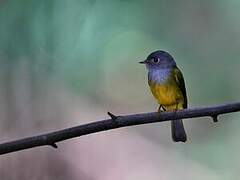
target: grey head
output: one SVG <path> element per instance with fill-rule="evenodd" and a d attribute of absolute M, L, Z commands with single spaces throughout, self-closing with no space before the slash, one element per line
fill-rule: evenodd
<path fill-rule="evenodd" d="M 157 51 L 152 52 L 147 58 L 146 60 L 139 62 L 140 63 L 145 64 L 147 68 L 150 72 L 152 70 L 163 69 L 171 69 L 175 67 L 176 67 L 176 63 L 173 57 L 167 52 L 161 50 L 157 50 Z"/>

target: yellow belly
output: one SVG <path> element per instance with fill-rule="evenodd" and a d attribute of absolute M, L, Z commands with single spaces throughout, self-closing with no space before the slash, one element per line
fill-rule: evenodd
<path fill-rule="evenodd" d="M 156 99 L 158 103 L 166 108 L 166 110 L 169 110 L 182 109 L 183 107 L 184 98 L 180 90 L 177 85 L 171 82 L 163 84 L 149 84 L 153 95 Z"/>

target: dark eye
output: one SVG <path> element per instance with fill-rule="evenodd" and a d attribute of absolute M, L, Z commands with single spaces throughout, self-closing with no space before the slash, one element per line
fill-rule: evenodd
<path fill-rule="evenodd" d="M 160 59 L 158 58 L 154 58 L 153 57 L 152 62 L 156 63 L 156 64 L 160 62 Z"/>

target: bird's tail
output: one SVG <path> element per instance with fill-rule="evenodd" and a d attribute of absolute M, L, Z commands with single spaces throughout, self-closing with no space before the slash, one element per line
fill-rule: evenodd
<path fill-rule="evenodd" d="M 171 123 L 172 137 L 173 141 L 177 142 L 181 141 L 182 142 L 186 142 L 187 139 L 186 132 L 185 132 L 182 120 L 172 120 Z"/>

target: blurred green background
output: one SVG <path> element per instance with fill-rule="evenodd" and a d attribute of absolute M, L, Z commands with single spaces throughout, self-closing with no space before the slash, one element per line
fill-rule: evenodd
<path fill-rule="evenodd" d="M 158 108 L 147 86 L 147 74 L 145 68 L 137 63 L 156 49 L 166 50 L 174 56 L 185 77 L 190 107 L 210 105 L 238 101 L 240 97 L 239 69 L 240 65 L 240 23 L 239 18 L 240 2 L 236 0 L 204 0 L 200 1 L 188 0 L 179 1 L 169 0 L 98 0 L 44 0 L 40 1 L 28 0 L 0 0 L 0 138 L 1 142 L 81 124 L 107 118 L 106 112 L 110 111 L 119 114 L 129 114 L 139 112 L 154 111 Z M 184 121 L 189 141 L 184 144 L 171 142 L 170 123 L 160 123 L 126 128 L 90 135 L 60 143 L 58 150 L 42 147 L 2 156 L 0 162 L 0 180 L 29 179 L 80 179 L 89 180 L 178 179 L 189 179 L 234 180 L 239 178 L 240 159 L 239 155 L 240 141 L 238 141 L 240 121 L 239 113 L 219 117 L 219 123 L 213 124 L 211 119 L 202 118 Z"/>

